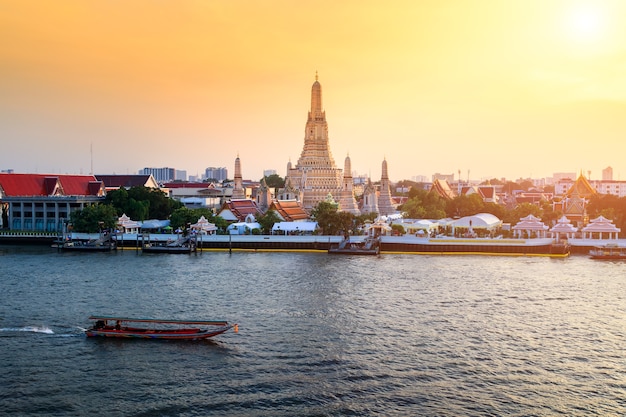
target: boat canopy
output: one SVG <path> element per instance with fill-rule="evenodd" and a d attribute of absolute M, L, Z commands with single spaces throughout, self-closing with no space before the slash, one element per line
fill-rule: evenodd
<path fill-rule="evenodd" d="M 184 320 L 162 319 L 140 318 L 117 317 L 107 316 L 90 316 L 88 320 L 116 321 L 124 322 L 169 324 L 192 325 L 227 325 L 229 322 L 222 320 Z"/>
<path fill-rule="evenodd" d="M 170 220 L 158 220 L 155 219 L 151 220 L 147 220 L 142 222 L 141 226 L 140 226 L 142 230 L 149 229 L 163 229 L 169 226 L 170 226 Z"/>

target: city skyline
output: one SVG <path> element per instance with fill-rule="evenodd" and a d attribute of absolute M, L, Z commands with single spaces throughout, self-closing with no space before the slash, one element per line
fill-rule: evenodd
<path fill-rule="evenodd" d="M 11 41 L 0 43 L 0 136 L 2 140 L 0 168 L 33 173 L 92 173 L 134 174 L 143 167 L 173 167 L 200 176 L 208 166 L 225 166 L 231 171 L 239 154 L 244 178 L 259 179 L 268 168 L 284 178 L 288 161 L 295 163 L 302 149 L 310 89 L 317 70 L 324 89 L 324 107 L 329 127 L 330 149 L 338 165 L 349 154 L 354 172 L 379 180 L 383 158 L 388 161 L 391 181 L 442 173 L 481 178 L 544 178 L 555 172 L 591 172 L 591 179 L 601 179 L 603 169 L 611 165 L 615 179 L 624 179 L 626 146 L 624 116 L 626 109 L 626 5 L 618 1 L 516 1 L 399 1 L 386 4 L 371 1 L 315 2 L 284 1 L 221 3 L 184 1 L 156 3 L 142 0 L 121 3 L 86 0 L 55 3 L 35 0 L 19 2 L 0 0 L 0 36 Z"/>

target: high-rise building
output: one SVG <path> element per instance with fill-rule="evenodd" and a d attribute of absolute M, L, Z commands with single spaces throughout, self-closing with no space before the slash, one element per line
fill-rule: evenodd
<path fill-rule="evenodd" d="M 316 73 L 315 81 L 312 86 L 311 95 L 311 106 L 305 128 L 304 148 L 294 168 L 288 163 L 287 178 L 295 188 L 299 190 L 302 196 L 302 205 L 306 210 L 310 210 L 320 202 L 326 200 L 329 195 L 336 198 L 340 195 L 342 188 L 342 170 L 337 168 L 329 147 L 328 126 L 322 104 L 322 90 Z"/>
<path fill-rule="evenodd" d="M 176 170 L 173 168 L 163 167 L 165 168 L 151 168 L 147 167 L 142 170 L 138 171 L 140 175 L 152 175 L 158 183 L 162 183 L 169 182 L 176 180 Z"/>
<path fill-rule="evenodd" d="M 613 170 L 610 166 L 602 170 L 602 180 L 605 181 L 612 181 L 613 179 Z"/>
<path fill-rule="evenodd" d="M 223 181 L 227 179 L 228 179 L 228 172 L 227 168 L 223 167 L 209 167 L 205 169 L 205 174 L 204 178 L 207 179 L 213 179 L 219 182 Z"/>
<path fill-rule="evenodd" d="M 175 173 L 175 179 L 181 181 L 186 181 L 187 179 L 187 171 L 185 170 L 176 170 Z"/>

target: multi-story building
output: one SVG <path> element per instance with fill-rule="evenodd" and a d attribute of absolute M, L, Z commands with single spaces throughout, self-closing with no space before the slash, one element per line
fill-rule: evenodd
<path fill-rule="evenodd" d="M 596 189 L 598 193 L 603 194 L 609 194 L 614 195 L 618 197 L 626 197 L 626 181 L 609 180 L 605 180 L 599 181 L 590 181 L 591 185 Z"/>
<path fill-rule="evenodd" d="M 51 232 L 60 230 L 63 222 L 68 220 L 72 211 L 81 210 L 87 205 L 102 202 L 106 195 L 104 183 L 92 175 L 56 175 L 34 174 L 8 174 L 0 173 L 0 228 L 15 230 L 44 231 Z"/>
<path fill-rule="evenodd" d="M 165 168 L 153 168 L 147 167 L 139 171 L 139 174 L 148 175 L 152 175 L 158 183 L 162 183 L 169 182 L 176 180 L 176 170 L 173 168 L 163 167 Z"/>
<path fill-rule="evenodd" d="M 204 178 L 207 179 L 213 179 L 219 182 L 221 182 L 227 179 L 228 179 L 228 172 L 227 168 L 223 167 L 209 167 L 205 169 L 205 174 Z"/>

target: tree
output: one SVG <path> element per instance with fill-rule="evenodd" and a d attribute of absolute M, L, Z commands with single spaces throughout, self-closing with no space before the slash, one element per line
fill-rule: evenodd
<path fill-rule="evenodd" d="M 484 202 L 479 194 L 471 194 L 469 195 L 461 195 L 456 197 L 446 205 L 446 212 L 448 217 L 463 217 L 477 214 L 484 211 Z"/>
<path fill-rule="evenodd" d="M 265 179 L 265 180 L 268 187 L 273 188 L 283 188 L 285 184 L 285 180 L 278 175 L 276 174 L 270 174 L 272 175 L 262 177 Z"/>
<path fill-rule="evenodd" d="M 337 205 L 326 201 L 321 201 L 312 209 L 311 213 L 311 217 L 317 222 L 322 234 L 328 234 L 332 227 L 333 217 L 337 213 L 338 209 Z"/>
<path fill-rule="evenodd" d="M 175 229 L 180 228 L 184 228 L 189 224 L 195 224 L 203 216 L 211 223 L 215 224 L 218 230 L 225 230 L 228 224 L 222 217 L 216 215 L 210 210 L 206 208 L 190 209 L 183 206 L 182 207 L 175 209 L 170 216 L 170 226 Z"/>
<path fill-rule="evenodd" d="M 400 224 L 391 224 L 392 232 L 394 232 L 394 234 L 401 236 L 405 234 L 406 232 L 404 227 Z"/>
<path fill-rule="evenodd" d="M 438 219 L 446 217 L 446 201 L 437 193 L 433 191 L 428 191 L 418 188 L 412 188 L 409 193 L 409 198 L 407 202 L 402 205 L 401 209 L 405 218 L 412 218 L 416 219 L 421 218 Z"/>
<path fill-rule="evenodd" d="M 347 235 L 354 230 L 355 220 L 355 215 L 349 212 L 337 212 L 334 217 L 335 217 L 332 225 L 333 227 L 331 231 L 332 235 L 337 234 Z"/>
<path fill-rule="evenodd" d="M 375 221 L 378 215 L 377 213 L 364 213 L 366 214 L 361 214 L 357 216 L 355 216 L 353 224 L 353 228 L 352 232 L 356 235 L 360 232 L 367 222 L 371 223 Z"/>
<path fill-rule="evenodd" d="M 606 194 L 597 194 L 592 196 L 591 196 L 587 207 L 587 211 L 590 217 L 591 218 L 595 218 L 601 215 L 613 221 L 616 227 L 620 228 L 622 232 L 626 231 L 626 197 L 618 197 L 614 195 Z"/>
<path fill-rule="evenodd" d="M 275 223 L 280 222 L 281 220 L 277 213 L 273 210 L 270 210 L 257 218 L 257 222 L 261 225 L 261 229 L 263 234 L 270 234 L 271 231 Z"/>
<path fill-rule="evenodd" d="M 122 188 L 108 192 L 105 201 L 115 207 L 119 216 L 125 213 L 131 218 L 135 220 L 160 219 L 168 219 L 174 209 L 180 208 L 183 204 L 168 197 L 164 192 L 159 189 L 154 189 L 143 186 L 137 186 L 126 190 Z"/>
<path fill-rule="evenodd" d="M 327 235 L 346 234 L 356 229 L 356 218 L 352 213 L 346 212 L 339 212 L 337 205 L 326 201 L 321 201 L 317 206 L 313 208 L 311 215 L 313 219 L 317 222 L 322 234 Z"/>
<path fill-rule="evenodd" d="M 96 204 L 86 206 L 81 210 L 74 211 L 70 215 L 70 219 L 74 231 L 86 233 L 96 233 L 106 229 L 114 229 L 117 223 L 118 217 L 114 207 L 106 204 Z"/>
<path fill-rule="evenodd" d="M 490 202 L 489 203 L 485 203 L 483 207 L 482 212 L 491 214 L 499 218 L 499 219 L 503 219 L 506 217 L 507 211 L 505 207 L 505 206 L 496 203 Z"/>
<path fill-rule="evenodd" d="M 520 186 L 516 183 L 511 181 L 507 181 L 503 186 L 502 188 L 502 192 L 507 194 L 512 195 L 515 190 L 521 190 Z"/>
<path fill-rule="evenodd" d="M 542 214 L 540 207 L 530 203 L 521 203 L 512 210 L 508 212 L 503 220 L 507 223 L 511 223 L 513 225 L 517 224 L 520 220 L 522 218 L 526 217 L 531 214 L 536 217 L 541 218 Z"/>

